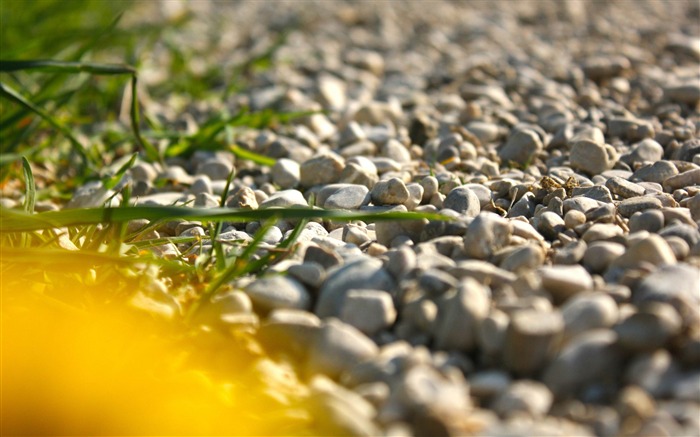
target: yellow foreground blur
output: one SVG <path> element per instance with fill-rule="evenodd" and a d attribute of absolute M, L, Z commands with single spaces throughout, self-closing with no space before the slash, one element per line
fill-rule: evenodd
<path fill-rule="evenodd" d="M 12 280 L 6 261 L 2 269 L 2 435 L 270 435 L 309 434 L 309 417 L 301 406 L 299 393 L 303 392 L 292 371 L 272 379 L 260 368 L 266 357 L 247 350 L 244 341 L 236 341 L 235 335 L 205 331 L 193 333 L 147 314 L 141 314 L 120 304 L 97 304 L 90 308 L 76 308 L 52 297 L 81 293 L 79 282 L 63 282 L 60 289 L 36 283 Z M 84 291 L 88 297 L 104 291 L 105 284 Z"/>

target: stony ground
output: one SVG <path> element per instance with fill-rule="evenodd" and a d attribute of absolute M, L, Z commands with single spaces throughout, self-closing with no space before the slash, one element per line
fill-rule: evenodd
<path fill-rule="evenodd" d="M 228 207 L 256 208 L 317 205 L 326 208 L 439 212 L 455 220 L 337 224 L 311 222 L 300 238 L 295 256 L 269 268 L 268 274 L 236 282 L 229 293 L 218 298 L 215 316 L 252 326 L 273 354 L 295 364 L 302 379 L 322 374 L 330 379 L 312 379 L 312 391 L 322 404 L 329 433 L 360 435 L 584 435 L 700 436 L 700 117 L 700 7 L 693 1 L 383 2 L 242 2 L 231 4 L 199 1 L 184 5 L 172 2 L 147 6 L 154 15 L 169 16 L 190 7 L 198 17 L 171 43 L 192 47 L 191 71 L 230 64 L 275 45 L 275 35 L 286 34 L 268 68 L 251 73 L 250 86 L 222 99 L 202 102 L 148 100 L 146 110 L 173 128 L 184 129 L 221 108 L 286 111 L 325 110 L 276 129 L 240 131 L 237 142 L 243 147 L 278 160 L 271 169 L 219 153 L 196 152 L 191 160 L 169 159 L 167 168 L 142 161 L 130 171 L 140 204 L 167 204 L 190 200 L 196 206 L 216 206 L 231 167 L 238 170 Z M 168 78 L 157 50 L 141 73 L 145 91 Z M 207 234 L 197 223 L 179 222 L 158 228 L 158 236 Z M 261 223 L 231 223 L 220 238 L 250 240 Z M 94 187 L 82 187 L 68 206 L 95 205 Z M 280 222 L 267 233 L 266 243 L 277 244 L 295 223 Z M 163 246 L 164 256 L 184 248 Z"/>

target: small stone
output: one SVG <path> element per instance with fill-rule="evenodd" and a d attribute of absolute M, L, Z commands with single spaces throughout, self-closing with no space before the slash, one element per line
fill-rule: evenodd
<path fill-rule="evenodd" d="M 318 288 L 322 284 L 326 277 L 326 272 L 320 264 L 312 262 L 303 262 L 305 263 L 290 266 L 288 269 L 288 274 L 302 283 L 313 288 Z"/>
<path fill-rule="evenodd" d="M 559 234 L 564 232 L 566 228 L 564 218 L 553 212 L 547 211 L 540 214 L 536 229 L 548 240 L 556 240 Z"/>
<path fill-rule="evenodd" d="M 353 326 L 367 335 L 371 336 L 384 329 L 392 325 L 396 319 L 396 312 L 391 295 L 385 291 L 379 290 L 363 289 L 365 290 L 352 289 L 347 292 L 340 314 L 340 320 Z"/>
<path fill-rule="evenodd" d="M 377 355 L 379 350 L 375 343 L 355 328 L 332 317 L 323 324 L 313 339 L 313 343 L 309 351 L 306 369 L 308 376 L 320 373 L 336 379 L 344 372 L 356 365 Z"/>
<path fill-rule="evenodd" d="M 511 378 L 507 372 L 500 370 L 483 370 L 469 376 L 470 394 L 479 398 L 488 400 L 497 396 L 506 391 L 511 384 Z"/>
<path fill-rule="evenodd" d="M 672 395 L 674 383 L 678 380 L 681 372 L 680 365 L 666 349 L 657 349 L 651 352 L 638 354 L 631 360 L 626 369 L 624 377 L 625 382 L 639 386 L 654 397 L 668 397 Z"/>
<path fill-rule="evenodd" d="M 423 272 L 418 280 L 418 286 L 429 296 L 439 296 L 452 289 L 456 288 L 457 284 L 457 280 L 451 275 L 441 270 L 433 268 Z"/>
<path fill-rule="evenodd" d="M 653 139 L 647 138 L 632 146 L 630 153 L 622 157 L 622 161 L 626 162 L 628 165 L 633 166 L 638 163 L 655 162 L 663 159 L 664 151 L 663 147 Z"/>
<path fill-rule="evenodd" d="M 631 179 L 633 181 L 638 181 L 653 182 L 661 184 L 666 180 L 678 174 L 679 173 L 677 167 L 672 163 L 666 160 L 663 160 L 641 167 L 635 171 Z"/>
<path fill-rule="evenodd" d="M 573 188 L 572 195 L 574 197 L 579 196 L 583 196 L 606 203 L 612 203 L 612 197 L 609 189 L 606 186 L 597 185 L 590 187 L 577 187 Z"/>
<path fill-rule="evenodd" d="M 293 189 L 279 191 L 273 194 L 267 199 L 262 202 L 259 206 L 261 209 L 273 207 L 279 207 L 283 208 L 292 207 L 308 207 L 308 203 L 300 191 Z"/>
<path fill-rule="evenodd" d="M 636 197 L 644 195 L 645 189 L 639 185 L 622 178 L 614 176 L 608 179 L 605 184 L 608 189 L 614 194 L 624 199 Z"/>
<path fill-rule="evenodd" d="M 331 194 L 326 198 L 323 207 L 329 209 L 345 209 L 349 210 L 356 209 L 368 204 L 370 199 L 369 190 L 365 185 L 342 184 Z"/>
<path fill-rule="evenodd" d="M 546 415 L 552 405 L 554 398 L 550 390 L 543 384 L 539 382 L 530 380 L 518 380 L 513 383 L 503 392 L 496 398 L 492 406 L 495 412 L 502 417 L 508 417 L 512 415 L 523 413 L 529 414 L 532 417 L 541 417 Z"/>
<path fill-rule="evenodd" d="M 593 383 L 600 384 L 615 384 L 619 377 L 620 366 L 623 356 L 617 344 L 617 336 L 613 331 L 600 329 L 584 332 L 573 339 L 546 368 L 542 380 L 557 397 L 565 397 L 575 395 L 582 389 Z"/>
<path fill-rule="evenodd" d="M 681 264 L 662 266 L 657 270 L 644 278 L 633 290 L 633 303 L 638 306 L 648 302 L 661 302 L 670 303 L 681 315 L 695 312 L 700 304 L 700 292 L 697 285 L 700 281 L 700 269 L 691 265 L 679 263 Z"/>
<path fill-rule="evenodd" d="M 539 136 L 534 131 L 527 129 L 516 130 L 510 137 L 504 146 L 499 150 L 498 154 L 503 163 L 514 162 L 521 166 L 526 166 L 530 164 L 538 152 L 542 150 L 543 146 Z"/>
<path fill-rule="evenodd" d="M 271 310 L 283 308 L 308 310 L 311 305 L 311 296 L 304 286 L 295 280 L 284 276 L 269 276 L 257 279 L 246 287 L 245 290 L 256 307 L 266 312 Z"/>
<path fill-rule="evenodd" d="M 572 229 L 576 227 L 585 223 L 586 221 L 586 217 L 584 213 L 577 210 L 572 209 L 567 212 L 564 217 L 564 224 L 567 229 Z"/>
<path fill-rule="evenodd" d="M 646 196 L 640 196 L 627 199 L 624 200 L 618 204 L 618 211 L 623 217 L 628 218 L 636 212 L 642 212 L 651 209 L 659 209 L 663 206 L 660 200 L 654 197 Z"/>
<path fill-rule="evenodd" d="M 543 249 L 540 245 L 530 244 L 526 244 L 513 251 L 500 263 L 500 267 L 506 270 L 516 273 L 521 273 L 527 270 L 533 270 L 541 266 L 545 259 L 545 253 Z"/>
<path fill-rule="evenodd" d="M 586 140 L 575 142 L 571 149 L 570 160 L 570 164 L 572 168 L 584 171 L 589 174 L 599 174 L 606 170 L 611 169 L 617 160 L 617 155 L 614 149 L 610 146 Z"/>
<path fill-rule="evenodd" d="M 591 243 L 586 250 L 583 259 L 583 265 L 592 273 L 602 273 L 618 258 L 624 254 L 625 248 L 622 244 L 606 241 L 596 241 Z"/>
<path fill-rule="evenodd" d="M 559 265 L 542 267 L 538 270 L 542 281 L 543 288 L 552 294 L 556 301 L 563 301 L 570 297 L 582 292 L 588 291 L 593 289 L 593 280 L 589 273 L 581 266 L 577 265 L 569 266 Z"/>
<path fill-rule="evenodd" d="M 391 179 L 378 181 L 371 190 L 371 200 L 376 205 L 399 205 L 405 203 L 409 198 L 410 194 L 404 182 L 397 178 L 389 178 Z"/>
<path fill-rule="evenodd" d="M 672 192 L 677 189 L 682 188 L 688 187 L 694 185 L 700 185 L 700 168 L 696 168 L 676 175 L 668 178 L 662 183 L 664 188 L 667 192 Z"/>
<path fill-rule="evenodd" d="M 690 104 L 696 104 L 700 99 L 700 86 L 694 81 L 684 84 L 668 87 L 664 89 L 664 95 L 672 101 Z"/>
<path fill-rule="evenodd" d="M 213 193 L 212 187 L 211 180 L 208 176 L 203 174 L 195 178 L 190 187 L 189 192 L 195 195 L 204 193 L 209 194 Z"/>
<path fill-rule="evenodd" d="M 424 189 L 420 184 L 416 183 L 410 183 L 406 185 L 409 192 L 409 198 L 404 204 L 409 211 L 415 210 L 415 208 L 419 206 L 422 200 L 423 196 Z"/>
<path fill-rule="evenodd" d="M 610 296 L 601 292 L 596 292 L 588 294 L 575 296 L 565 302 L 561 309 L 565 325 L 564 330 L 564 335 L 567 340 L 572 338 L 584 332 L 596 329 L 604 329 L 609 328 L 617 322 L 619 315 L 617 304 Z"/>
<path fill-rule="evenodd" d="M 465 250 L 468 256 L 477 259 L 486 259 L 499 249 L 507 245 L 512 234 L 513 228 L 510 221 L 490 212 L 483 212 L 476 216 L 467 229 L 464 239 Z"/>
<path fill-rule="evenodd" d="M 635 352 L 648 352 L 663 347 L 671 338 L 679 333 L 682 327 L 682 320 L 677 311 L 668 303 L 646 303 L 639 311 L 628 317 L 614 328 L 618 336 L 618 342 L 622 347 Z"/>
<path fill-rule="evenodd" d="M 462 350 L 468 352 L 472 350 L 476 345 L 478 328 L 482 320 L 488 315 L 490 303 L 488 290 L 476 281 L 467 277 L 460 282 L 458 290 L 442 300 L 438 305 L 438 316 L 434 334 L 435 338 L 435 348 L 445 350 Z"/>
<path fill-rule="evenodd" d="M 226 202 L 226 206 L 230 208 L 251 209 L 258 209 L 259 205 L 254 192 L 251 188 L 247 187 L 241 187 L 238 191 L 228 198 Z"/>
<path fill-rule="evenodd" d="M 411 161 L 411 157 L 409 152 L 407 148 L 402 144 L 398 141 L 394 139 L 391 139 L 385 143 L 381 150 L 381 155 L 394 160 L 399 163 L 407 163 Z"/>
<path fill-rule="evenodd" d="M 593 199 L 585 197 L 577 197 L 573 198 L 568 198 L 564 200 L 563 205 L 563 212 L 566 213 L 571 210 L 576 210 L 584 213 L 584 214 L 590 210 L 597 208 L 604 205 L 603 203 Z"/>
<path fill-rule="evenodd" d="M 507 330 L 503 352 L 503 364 L 512 372 L 520 376 L 531 375 L 540 370 L 543 365 L 547 362 L 555 351 L 556 346 L 564 327 L 564 321 L 561 314 L 557 312 L 546 312 L 535 310 L 521 310 L 512 315 L 510 324 Z"/>
<path fill-rule="evenodd" d="M 468 217 L 476 217 L 480 211 L 480 201 L 476 194 L 470 189 L 465 186 L 458 186 L 450 191 L 443 202 L 443 207 L 451 209 L 467 216 Z"/>
<path fill-rule="evenodd" d="M 370 237 L 366 228 L 356 225 L 352 224 L 348 224 L 343 227 L 342 238 L 343 241 L 360 246 L 367 243 L 373 239 Z"/>
<path fill-rule="evenodd" d="M 348 162 L 340 175 L 338 182 L 346 184 L 352 184 L 363 185 L 369 189 L 372 189 L 379 179 L 376 169 L 372 163 L 374 170 L 370 170 L 355 162 Z"/>
<path fill-rule="evenodd" d="M 294 309 L 276 309 L 270 313 L 258 332 L 258 335 L 262 342 L 273 350 L 288 353 L 301 361 L 305 359 L 312 344 L 316 336 L 320 329 L 321 323 L 318 317 L 311 313 L 306 311 Z"/>
<path fill-rule="evenodd" d="M 341 173 L 345 166 L 343 159 L 335 153 L 328 152 L 316 156 L 304 162 L 300 167 L 300 184 L 304 187 L 311 187 L 317 185 L 328 184 L 337 182 Z"/>
<path fill-rule="evenodd" d="M 274 184 L 285 190 L 286 189 L 294 188 L 300 183 L 300 165 L 295 161 L 285 158 L 279 158 L 271 169 L 270 173 Z"/>
<path fill-rule="evenodd" d="M 197 174 L 207 175 L 212 180 L 226 180 L 233 169 L 233 163 L 226 160 L 216 158 L 212 158 L 201 163 L 197 168 Z"/>
<path fill-rule="evenodd" d="M 637 266 L 641 263 L 646 262 L 658 266 L 675 263 L 676 259 L 673 252 L 664 238 L 655 234 L 650 235 L 635 242 L 630 245 L 624 254 L 613 262 L 612 266 L 622 268 L 631 268 Z"/>
<path fill-rule="evenodd" d="M 394 287 L 394 282 L 391 276 L 382 266 L 381 260 L 369 258 L 361 258 L 356 261 L 351 262 L 330 273 L 320 290 L 314 313 L 323 318 L 340 315 L 345 298 L 349 290 L 370 288 L 380 290 L 389 291 Z"/>
<path fill-rule="evenodd" d="M 630 233 L 641 231 L 647 231 L 651 233 L 655 233 L 661 230 L 664 226 L 664 222 L 665 222 L 663 214 L 659 209 L 652 209 L 639 213 L 635 213 L 631 215 L 628 224 Z"/>
<path fill-rule="evenodd" d="M 422 203 L 426 203 L 429 202 L 430 198 L 438 192 L 438 188 L 439 186 L 437 178 L 433 176 L 427 176 L 420 180 L 420 184 L 424 190 L 422 199 Z"/>

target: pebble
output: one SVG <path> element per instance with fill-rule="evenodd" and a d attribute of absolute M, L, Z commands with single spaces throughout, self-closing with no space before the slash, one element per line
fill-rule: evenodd
<path fill-rule="evenodd" d="M 674 164 L 665 160 L 662 160 L 646 165 L 639 168 L 635 171 L 631 179 L 633 181 L 638 181 L 653 182 L 661 184 L 668 179 L 679 174 L 678 170 Z"/>
<path fill-rule="evenodd" d="M 342 373 L 349 370 L 354 366 L 376 356 L 379 350 L 375 343 L 355 328 L 334 318 L 330 318 L 323 323 L 315 336 L 309 351 L 305 369 L 308 375 L 323 374 L 334 379 L 338 379 Z"/>
<path fill-rule="evenodd" d="M 634 198 L 645 194 L 645 189 L 639 185 L 622 178 L 614 176 L 610 178 L 605 182 L 605 186 L 610 190 L 610 192 L 624 199 Z"/>
<path fill-rule="evenodd" d="M 391 178 L 387 180 L 381 180 L 374 185 L 370 193 L 372 202 L 376 205 L 399 205 L 404 203 L 409 199 L 410 194 L 405 184 L 401 179 L 395 178 Z"/>
<path fill-rule="evenodd" d="M 597 329 L 582 333 L 569 342 L 545 369 L 542 380 L 553 393 L 557 397 L 575 396 L 580 394 L 580 390 L 593 384 L 615 384 L 619 377 L 620 365 L 623 355 L 617 343 L 617 337 L 615 333 L 609 330 Z"/>
<path fill-rule="evenodd" d="M 311 158 L 301 164 L 300 169 L 300 185 L 307 188 L 317 185 L 328 184 L 337 182 L 341 173 L 345 166 L 343 158 L 336 154 L 329 152 Z"/>
<path fill-rule="evenodd" d="M 353 326 L 370 337 L 371 336 L 392 325 L 396 319 L 397 314 L 393 302 L 391 295 L 385 291 L 367 289 L 363 290 L 351 289 L 346 294 L 339 316 L 340 320 Z"/>
<path fill-rule="evenodd" d="M 652 209 L 639 213 L 634 213 L 630 216 L 628 225 L 631 233 L 642 231 L 647 231 L 651 233 L 655 233 L 661 230 L 664 226 L 665 220 L 662 212 L 656 209 Z"/>
<path fill-rule="evenodd" d="M 546 312 L 534 310 L 520 310 L 513 315 L 507 330 L 503 351 L 503 363 L 510 371 L 517 375 L 524 376 L 532 375 L 539 371 L 555 352 L 560 337 L 564 328 L 564 320 L 560 312 Z"/>
<path fill-rule="evenodd" d="M 302 284 L 295 280 L 284 276 L 269 276 L 257 279 L 245 287 L 245 291 L 252 301 L 254 305 L 262 311 L 267 312 L 277 309 L 282 309 L 286 308 L 307 310 L 310 309 L 312 300 L 310 294 Z"/>
<path fill-rule="evenodd" d="M 657 302 L 643 305 L 638 312 L 631 315 L 615 326 L 614 331 L 618 336 L 618 342 L 621 346 L 634 352 L 647 352 L 663 347 L 673 337 L 679 333 L 682 327 L 682 320 L 677 311 L 669 304 Z"/>
<path fill-rule="evenodd" d="M 557 238 L 560 233 L 564 232 L 565 228 L 566 228 L 564 219 L 554 212 L 546 211 L 539 215 L 537 223 L 537 229 L 547 240 L 553 240 Z"/>
<path fill-rule="evenodd" d="M 286 190 L 278 191 L 259 204 L 260 209 L 275 207 L 283 208 L 292 207 L 308 207 L 308 203 L 301 192 L 295 189 Z"/>
<path fill-rule="evenodd" d="M 477 334 L 480 324 L 488 314 L 490 302 L 488 290 L 474 279 L 466 278 L 461 281 L 456 291 L 442 298 L 438 304 L 438 312 L 434 335 L 436 348 L 442 350 L 459 350 L 469 352 L 477 345 Z"/>
<path fill-rule="evenodd" d="M 391 291 L 394 286 L 394 280 L 379 260 L 368 258 L 361 258 L 355 261 L 348 263 L 330 273 L 320 289 L 314 312 L 321 318 L 339 316 L 344 302 L 348 292 L 353 289 L 361 289 L 370 286 L 374 289 L 386 291 Z"/>
<path fill-rule="evenodd" d="M 197 168 L 197 174 L 208 176 L 211 180 L 226 180 L 231 172 L 233 171 L 233 163 L 229 161 L 216 158 L 212 158 L 201 163 Z"/>
<path fill-rule="evenodd" d="M 521 166 L 526 166 L 530 164 L 538 152 L 542 150 L 543 146 L 539 136 L 531 130 L 526 129 L 522 130 L 516 130 L 510 137 L 504 146 L 499 150 L 498 154 L 503 163 L 513 162 Z"/>
<path fill-rule="evenodd" d="M 531 380 L 518 380 L 513 383 L 494 400 L 493 404 L 493 408 L 496 413 L 503 417 L 507 417 L 511 415 L 524 413 L 536 418 L 546 415 L 551 408 L 554 398 L 550 390 L 543 384 L 539 382 Z"/>
<path fill-rule="evenodd" d="M 481 209 L 481 202 L 475 193 L 469 188 L 465 186 L 458 186 L 450 191 L 445 198 L 443 202 L 443 207 L 453 210 L 468 217 L 476 217 L 479 213 Z"/>
<path fill-rule="evenodd" d="M 585 172 L 589 174 L 598 174 L 604 171 L 612 168 L 616 161 L 616 153 L 612 147 L 604 144 L 597 143 L 587 140 L 582 140 L 573 144 L 571 149 L 570 162 L 571 167 Z"/>
<path fill-rule="evenodd" d="M 513 227 L 508 220 L 501 217 L 496 214 L 488 212 L 482 212 L 476 216 L 467 229 L 464 239 L 464 245 L 467 256 L 477 259 L 487 259 L 496 251 L 507 244 L 512 234 Z"/>
<path fill-rule="evenodd" d="M 564 336 L 568 341 L 580 334 L 591 330 L 611 328 L 618 321 L 619 315 L 617 304 L 614 299 L 602 292 L 595 292 L 587 294 L 575 296 L 565 302 L 561 309 L 562 314 L 564 321 Z"/>
<path fill-rule="evenodd" d="M 272 167 L 270 173 L 272 178 L 272 182 L 284 190 L 294 188 L 298 186 L 301 180 L 300 173 L 300 164 L 290 159 L 284 158 L 279 158 Z"/>
<path fill-rule="evenodd" d="M 348 210 L 358 209 L 362 206 L 369 204 L 370 198 L 368 189 L 365 185 L 343 184 L 338 184 L 334 185 L 327 185 L 322 191 L 326 190 L 332 187 L 331 194 L 326 193 L 325 200 L 322 204 L 324 208 L 329 209 L 350 209 Z M 320 202 L 322 194 L 319 194 L 318 202 Z"/>
<path fill-rule="evenodd" d="M 654 197 L 644 196 L 636 197 L 626 199 L 620 202 L 617 206 L 617 210 L 623 217 L 628 218 L 634 213 L 646 211 L 652 209 L 659 209 L 663 206 L 660 200 Z"/>
<path fill-rule="evenodd" d="M 551 294 L 558 301 L 563 301 L 579 293 L 589 291 L 593 289 L 593 279 L 586 269 L 578 265 L 555 265 L 542 267 L 538 270 L 542 283 L 542 287 Z"/>
<path fill-rule="evenodd" d="M 658 266 L 669 264 L 674 264 L 676 260 L 674 253 L 664 238 L 655 234 L 651 234 L 631 244 L 627 249 L 627 251 L 614 261 L 612 266 L 622 268 L 629 268 L 637 266 L 641 263 L 646 262 Z"/>
<path fill-rule="evenodd" d="M 583 266 L 590 272 L 599 274 L 605 272 L 607 269 L 614 261 L 625 253 L 625 248 L 622 244 L 606 241 L 595 241 L 587 247 L 586 251 L 583 257 Z"/>

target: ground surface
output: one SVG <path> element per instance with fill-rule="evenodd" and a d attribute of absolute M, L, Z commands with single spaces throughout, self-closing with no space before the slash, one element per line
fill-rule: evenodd
<path fill-rule="evenodd" d="M 129 130 L 131 93 L 124 80 L 80 75 L 59 89 L 27 72 L 6 74 L 3 80 L 67 125 L 86 152 L 29 113 L 13 118 L 18 107 L 3 101 L 3 154 L 11 164 L 3 168 L 3 432 L 190 434 L 683 436 L 700 435 L 700 72 L 700 6 L 686 1 L 318 2 L 162 2 L 129 5 L 115 32 L 96 42 L 81 61 L 129 63 L 137 68 L 142 140 Z M 3 58 L 69 58 L 38 37 L 36 45 L 5 45 Z M 35 215 L 18 215 L 33 195 L 17 158 L 28 155 L 37 190 Z M 97 2 L 74 20 L 108 24 L 116 11 Z M 15 1 L 2 8 L 4 40 L 13 41 L 8 16 L 22 18 Z M 73 105 L 61 106 L 58 94 L 77 84 Z M 131 220 L 101 214 L 105 205 L 122 208 Z M 249 216 L 213 217 L 220 206 Z M 385 220 L 387 212 L 402 213 L 411 220 Z M 45 422 L 29 420 L 32 411 L 47 413 Z M 310 206 L 332 211 L 334 220 Z"/>

